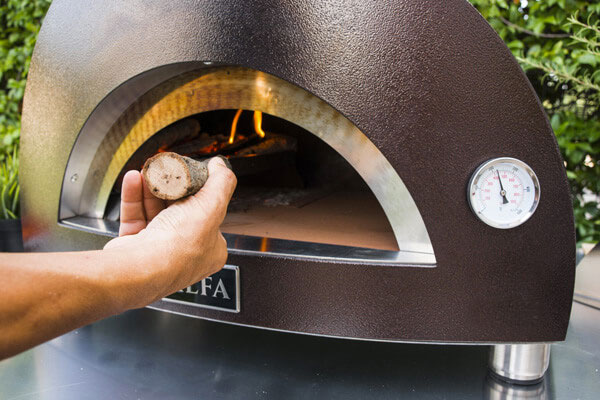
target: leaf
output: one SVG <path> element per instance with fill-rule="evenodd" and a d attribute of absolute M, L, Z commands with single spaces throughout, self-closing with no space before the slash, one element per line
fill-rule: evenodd
<path fill-rule="evenodd" d="M 496 5 L 491 5 L 487 11 L 487 16 L 488 18 L 493 17 L 497 17 L 501 15 L 500 11 Z"/>
<path fill-rule="evenodd" d="M 5 201 L 7 188 L 8 187 L 4 186 L 1 188 L 0 195 L 0 211 L 1 211 L 4 218 L 7 219 L 9 218 L 8 209 L 6 205 L 6 199 Z"/>
<path fill-rule="evenodd" d="M 594 54 L 589 53 L 585 53 L 583 54 L 577 58 L 577 62 L 581 64 L 585 64 L 589 65 L 593 67 L 597 66 L 600 60 L 600 57 L 595 56 Z"/>
<path fill-rule="evenodd" d="M 508 43 L 507 44 L 507 45 L 511 50 L 516 49 L 523 49 L 524 47 L 524 45 L 522 41 L 515 40 Z"/>
<path fill-rule="evenodd" d="M 528 49 L 527 54 L 528 57 L 534 57 L 538 55 L 542 50 L 541 46 L 538 44 L 534 44 Z"/>
<path fill-rule="evenodd" d="M 536 20 L 533 24 L 531 30 L 536 33 L 539 34 L 543 32 L 545 28 L 545 23 L 541 20 Z"/>
<path fill-rule="evenodd" d="M 560 128 L 560 122 L 561 124 L 560 115 L 558 114 L 554 114 L 551 118 L 550 122 L 552 127 L 555 132 Z"/>
<path fill-rule="evenodd" d="M 578 150 L 574 150 L 570 152 L 569 158 L 571 163 L 574 164 L 578 164 L 582 162 L 585 156 L 585 152 Z"/>

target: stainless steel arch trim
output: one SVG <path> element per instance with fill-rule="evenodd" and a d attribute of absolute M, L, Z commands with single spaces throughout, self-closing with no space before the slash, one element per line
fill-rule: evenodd
<path fill-rule="evenodd" d="M 77 140 L 66 170 L 61 198 L 61 218 L 76 215 L 98 218 L 102 218 L 110 192 L 120 172 L 129 158 L 141 144 L 158 131 L 179 119 L 205 111 L 240 108 L 261 111 L 288 120 L 316 135 L 338 152 L 356 169 L 377 198 L 389 221 L 401 251 L 434 254 L 432 245 L 422 217 L 412 197 L 396 171 L 375 145 L 355 125 L 327 103 L 306 91 L 275 76 L 247 68 L 230 66 L 214 68 L 197 69 L 160 84 L 142 95 L 119 116 L 105 111 L 98 115 L 94 111 L 89 120 L 100 121 L 105 128 L 112 121 L 109 130 L 101 130 L 97 124 L 86 123 Z"/>
<path fill-rule="evenodd" d="M 81 209 L 87 208 L 86 204 L 81 204 L 82 195 L 84 190 L 85 176 L 106 134 L 117 119 L 141 96 L 149 90 L 159 84 L 183 73 L 201 68 L 203 62 L 186 62 L 171 64 L 149 70 L 133 77 L 123 84 L 114 89 L 92 112 L 82 128 L 71 151 L 63 179 L 59 208 L 58 220 L 62 220 L 79 215 Z"/>
<path fill-rule="evenodd" d="M 380 266 L 432 268 L 436 267 L 436 262 L 433 254 L 374 249 L 291 240 L 257 237 L 253 236 L 223 233 L 226 240 L 229 254 L 253 256 L 286 258 L 302 260 L 316 260 L 320 262 L 351 263 L 365 265 Z M 61 220 L 59 225 L 109 237 L 118 237 L 119 222 L 102 219 L 77 216 Z"/>

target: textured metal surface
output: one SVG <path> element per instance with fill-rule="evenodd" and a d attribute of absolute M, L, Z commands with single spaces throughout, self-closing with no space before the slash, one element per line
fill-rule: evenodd
<path fill-rule="evenodd" d="M 350 122 L 325 102 L 305 91 L 271 75 L 239 67 L 220 67 L 201 70 L 184 74 L 157 86 L 136 101 L 123 113 L 117 117 L 105 109 L 96 109 L 90 118 L 106 121 L 112 118 L 114 122 L 109 130 L 101 130 L 94 124 L 87 124 L 80 133 L 74 146 L 64 177 L 60 209 L 69 216 L 73 215 L 102 218 L 111 191 L 118 177 L 128 160 L 141 145 L 155 133 L 176 121 L 198 113 L 220 109 L 235 109 L 258 110 L 287 120 L 313 133 L 344 157 L 362 177 L 377 198 L 389 221 L 401 251 L 433 254 L 433 249 L 420 213 L 410 194 L 395 170 L 371 141 Z M 113 93 L 103 101 L 113 103 L 122 101 L 120 93 Z M 185 71 L 190 67 L 184 63 L 180 68 Z M 105 118 L 98 117 L 95 113 L 101 113 Z M 81 177 L 75 180 L 71 179 L 74 175 Z M 136 76 L 136 83 L 143 78 Z M 62 206 L 63 201 L 71 206 Z"/>
<path fill-rule="evenodd" d="M 24 104 L 21 168 L 24 233 L 29 250 L 100 248 L 107 238 L 57 226 L 59 190 L 70 151 L 82 126 L 97 105 L 114 89 L 139 73 L 172 63 L 211 60 L 261 70 L 308 90 L 342 113 L 373 142 L 399 174 L 419 208 L 435 251 L 437 268 L 422 269 L 382 267 L 231 255 L 228 262 L 241 267 L 242 312 L 233 316 L 209 311 L 195 315 L 274 328 L 375 339 L 494 342 L 533 342 L 563 340 L 566 331 L 573 290 L 575 253 L 573 220 L 568 185 L 556 143 L 544 113 L 528 81 L 506 47 L 476 11 L 464 0 L 327 1 L 303 0 L 272 2 L 255 0 L 250 2 L 197 0 L 149 1 L 54 1 L 40 33 L 32 63 Z M 521 159 L 535 170 L 545 195 L 531 219 L 515 229 L 497 230 L 479 222 L 470 210 L 464 193 L 470 175 L 481 162 L 500 155 Z M 173 311 L 196 312 L 181 307 Z"/>
<path fill-rule="evenodd" d="M 136 310 L 77 330 L 11 359 L 0 362 L 0 398 L 25 400 L 162 399 L 200 398 L 205 399 L 437 399 L 551 400 L 597 400 L 600 396 L 600 311 L 575 303 L 566 342 L 553 346 L 553 354 L 548 372 L 540 384 L 525 386 L 505 384 L 486 376 L 488 348 L 480 346 L 433 346 L 364 342 L 293 335 L 224 325 L 147 310 Z"/>

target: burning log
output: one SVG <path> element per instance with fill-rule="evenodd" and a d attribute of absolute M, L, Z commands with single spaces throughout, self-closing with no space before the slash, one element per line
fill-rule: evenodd
<path fill-rule="evenodd" d="M 262 155 L 280 152 L 291 151 L 296 151 L 297 143 L 295 138 L 288 136 L 268 133 L 264 139 L 256 144 L 246 147 L 236 152 L 234 155 L 237 156 Z"/>
<path fill-rule="evenodd" d="M 214 152 L 213 148 L 214 149 L 218 147 L 219 143 L 223 142 L 227 139 L 220 135 L 212 136 L 206 133 L 203 133 L 198 137 L 190 141 L 184 142 L 186 143 L 177 144 L 169 149 L 169 151 L 180 154 L 193 155 L 206 155 Z"/>
<path fill-rule="evenodd" d="M 207 165 L 210 159 L 199 161 L 171 152 L 162 152 L 148 159 L 144 165 L 142 172 L 145 181 L 148 185 L 151 191 L 156 197 L 166 200 L 177 200 L 196 193 L 202 188 L 208 179 L 208 170 Z M 222 157 L 226 165 L 231 169 L 228 160 Z"/>
<path fill-rule="evenodd" d="M 250 176 L 276 169 L 280 176 L 283 171 L 294 170 L 297 141 L 295 137 L 265 132 L 262 128 L 262 112 L 254 111 L 254 132 L 237 133 L 237 126 L 242 110 L 238 110 L 232 123 L 230 134 L 227 136 L 221 133 L 206 133 L 199 134 L 200 124 L 193 118 L 178 122 L 164 129 L 157 135 L 148 141 L 158 154 L 146 161 L 142 169 L 143 176 L 154 195 L 162 199 L 175 200 L 196 193 L 204 184 L 208 178 L 207 161 L 198 161 L 195 159 L 206 159 L 213 156 L 229 157 L 226 163 L 231 170 L 230 160 L 239 176 Z M 138 161 L 134 154 L 131 161 Z M 140 152 L 147 157 L 148 152 Z M 139 161 L 138 167 L 143 161 L 145 157 Z M 155 144 L 161 143 L 160 147 Z"/>

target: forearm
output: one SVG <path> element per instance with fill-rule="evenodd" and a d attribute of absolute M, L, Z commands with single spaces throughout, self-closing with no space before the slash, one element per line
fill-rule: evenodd
<path fill-rule="evenodd" d="M 120 236 L 107 243 L 104 250 L 84 252 L 15 254 L 0 253 L 0 360 L 76 328 L 129 309 L 141 307 L 201 280 L 219 270 L 227 259 L 227 243 L 219 230 L 236 184 L 236 177 L 220 158 L 215 158 L 208 163 L 209 178 L 202 190 L 163 209 L 165 205 L 155 198 L 144 184 L 139 172 L 129 171 L 124 178 L 121 205 L 121 223 Z"/>
<path fill-rule="evenodd" d="M 10 356 L 81 326 L 124 311 L 130 308 L 139 307 L 152 300 L 144 298 L 144 292 L 141 288 L 153 281 L 148 271 L 156 271 L 147 265 L 148 261 L 142 250 L 128 249 L 128 252 L 103 250 L 82 252 L 62 253 L 0 254 L 0 359 Z"/>

